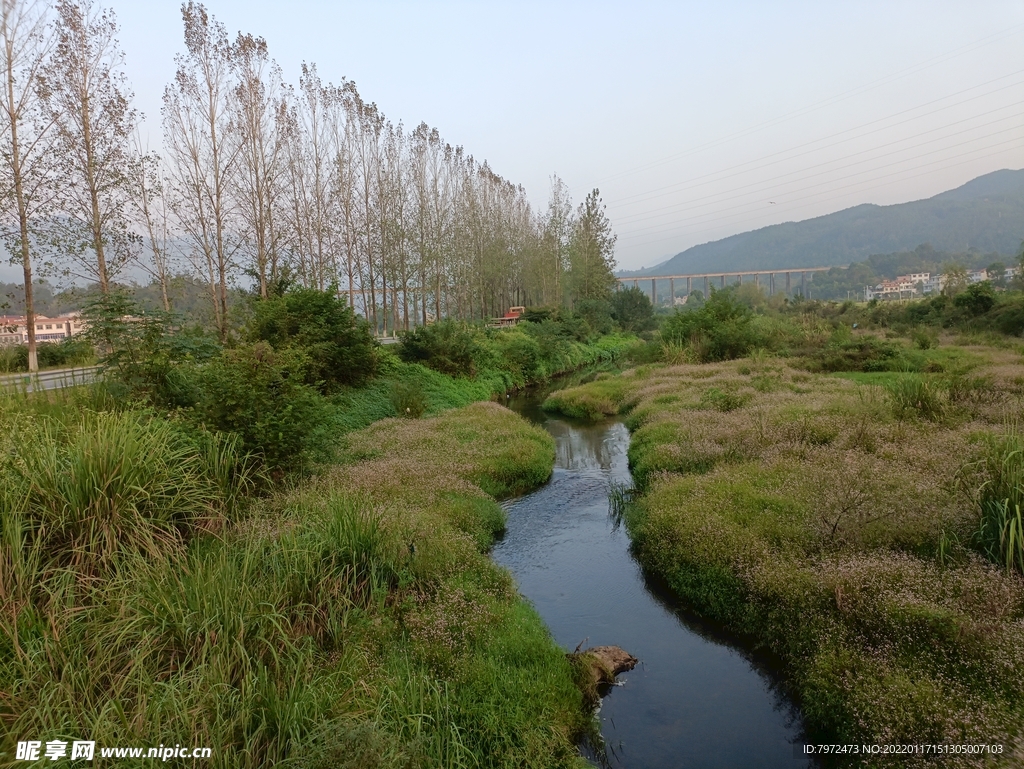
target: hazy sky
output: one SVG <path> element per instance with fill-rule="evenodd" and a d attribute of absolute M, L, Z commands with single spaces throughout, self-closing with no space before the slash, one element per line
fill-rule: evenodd
<path fill-rule="evenodd" d="M 599 186 L 618 236 L 617 256 L 621 268 L 648 267 L 692 245 L 772 223 L 812 217 L 864 202 L 886 204 L 927 197 L 995 169 L 1024 167 L 1024 1 L 834 2 L 541 2 L 349 2 L 210 0 L 206 6 L 233 34 L 240 30 L 265 37 L 288 80 L 296 82 L 301 61 L 316 62 L 323 80 L 353 79 L 365 99 L 376 102 L 388 117 L 412 127 L 424 120 L 505 177 L 525 186 L 535 206 L 544 207 L 553 172 L 565 179 L 577 201 Z M 138 107 L 148 115 L 153 146 L 159 145 L 159 100 L 182 44 L 179 3 L 172 0 L 108 0 L 123 25 L 121 38 Z"/>

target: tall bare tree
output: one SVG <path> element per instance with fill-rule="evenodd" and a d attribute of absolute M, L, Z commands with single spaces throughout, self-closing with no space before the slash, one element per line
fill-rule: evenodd
<path fill-rule="evenodd" d="M 40 0 L 0 0 L 0 54 L 4 80 L 0 108 L 0 128 L 5 146 L 0 153 L 0 204 L 3 217 L 0 232 L 14 260 L 21 263 L 23 269 L 28 347 L 28 365 L 31 372 L 38 371 L 33 294 L 33 252 L 35 248 L 36 228 L 45 218 L 52 199 L 52 176 L 49 172 L 49 142 L 52 138 L 51 125 L 41 113 L 37 87 L 39 76 L 53 45 L 53 38 L 47 26 L 47 5 Z"/>
<path fill-rule="evenodd" d="M 232 49 L 236 78 L 232 101 L 232 128 L 238 142 L 237 171 L 232 178 L 237 198 L 237 209 L 244 226 L 242 250 L 247 253 L 251 272 L 257 281 L 260 294 L 264 299 L 268 296 L 268 283 L 277 278 L 279 269 L 279 248 L 283 230 L 277 216 L 277 202 L 284 190 L 285 135 L 288 119 L 280 68 L 270 61 L 266 41 L 262 38 L 239 33 Z"/>
<path fill-rule="evenodd" d="M 157 154 L 147 150 L 137 133 L 134 150 L 139 161 L 134 164 L 131 190 L 136 218 L 145 234 L 150 260 L 142 259 L 140 264 L 160 286 L 163 309 L 170 313 L 169 281 L 172 269 L 169 234 L 169 213 L 163 178 L 161 160 Z"/>
<path fill-rule="evenodd" d="M 209 15 L 202 4 L 190 2 L 182 5 L 186 53 L 176 58 L 177 68 L 173 83 L 165 89 L 163 111 L 164 133 L 171 181 L 174 187 L 173 203 L 177 221 L 191 244 L 190 252 L 210 283 L 215 322 L 222 340 L 227 337 L 227 286 L 237 245 L 232 220 L 235 213 L 229 191 L 238 153 L 238 143 L 231 130 L 231 104 L 233 81 L 233 50 L 224 27 Z"/>
<path fill-rule="evenodd" d="M 51 163 L 60 177 L 60 215 L 55 222 L 60 250 L 74 261 L 71 273 L 96 280 L 102 292 L 108 294 L 110 282 L 131 258 L 134 239 L 129 227 L 128 203 L 134 158 L 132 141 L 138 115 L 130 105 L 132 96 L 122 69 L 123 57 L 117 39 L 118 27 L 113 11 L 98 8 L 91 0 L 60 0 L 56 3 L 55 48 L 38 81 L 43 108 L 56 132 Z"/>

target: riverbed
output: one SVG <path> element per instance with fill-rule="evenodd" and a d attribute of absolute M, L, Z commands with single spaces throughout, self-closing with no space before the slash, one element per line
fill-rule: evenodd
<path fill-rule="evenodd" d="M 785 694 L 770 660 L 753 654 L 738 640 L 686 613 L 663 587 L 648 579 L 630 553 L 628 535 L 609 515 L 609 489 L 631 483 L 626 454 L 630 436 L 621 421 L 613 420 L 594 425 L 578 423 L 540 411 L 541 393 L 527 393 L 509 400 L 510 407 L 548 431 L 556 440 L 557 456 L 553 476 L 545 486 L 507 503 L 507 531 L 493 549 L 494 560 L 511 570 L 523 595 L 533 603 L 558 643 L 569 652 L 579 646 L 618 645 L 641 660 L 633 671 L 620 675 L 618 684 L 603 699 L 598 715 L 604 747 L 583 747 L 583 753 L 597 765 L 650 769 L 707 768 L 798 769 L 812 765 L 796 755 L 803 745 L 800 714 Z"/>

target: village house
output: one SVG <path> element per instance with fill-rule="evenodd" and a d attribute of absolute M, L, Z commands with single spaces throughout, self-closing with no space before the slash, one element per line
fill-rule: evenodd
<path fill-rule="evenodd" d="M 52 318 L 39 315 L 35 317 L 36 342 L 58 342 L 64 339 L 72 337 L 82 332 L 85 326 L 84 322 L 78 313 Z M 25 316 L 0 316 L 0 346 L 8 346 L 28 343 L 28 332 Z"/>

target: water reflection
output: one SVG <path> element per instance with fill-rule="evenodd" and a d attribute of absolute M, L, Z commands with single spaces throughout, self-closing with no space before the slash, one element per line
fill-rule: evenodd
<path fill-rule="evenodd" d="M 557 440 L 556 468 L 549 484 L 508 504 L 508 526 L 504 539 L 494 547 L 494 558 L 514 572 L 521 591 L 533 602 L 559 644 L 570 650 L 586 638 L 588 645 L 617 644 L 641 659 L 641 665 L 620 678 L 624 682 L 605 699 L 599 716 L 607 748 L 607 764 L 616 767 L 785 767 L 791 769 L 807 766 L 807 761 L 794 759 L 794 744 L 800 744 L 800 717 L 781 692 L 761 660 L 745 652 L 724 633 L 678 610 L 673 598 L 654 579 L 648 579 L 630 555 L 626 532 L 613 526 L 608 514 L 609 485 L 630 482 L 626 453 L 629 437 L 623 424 L 579 425 L 542 415 L 534 398 L 511 401 L 512 407 L 543 425 Z"/>

